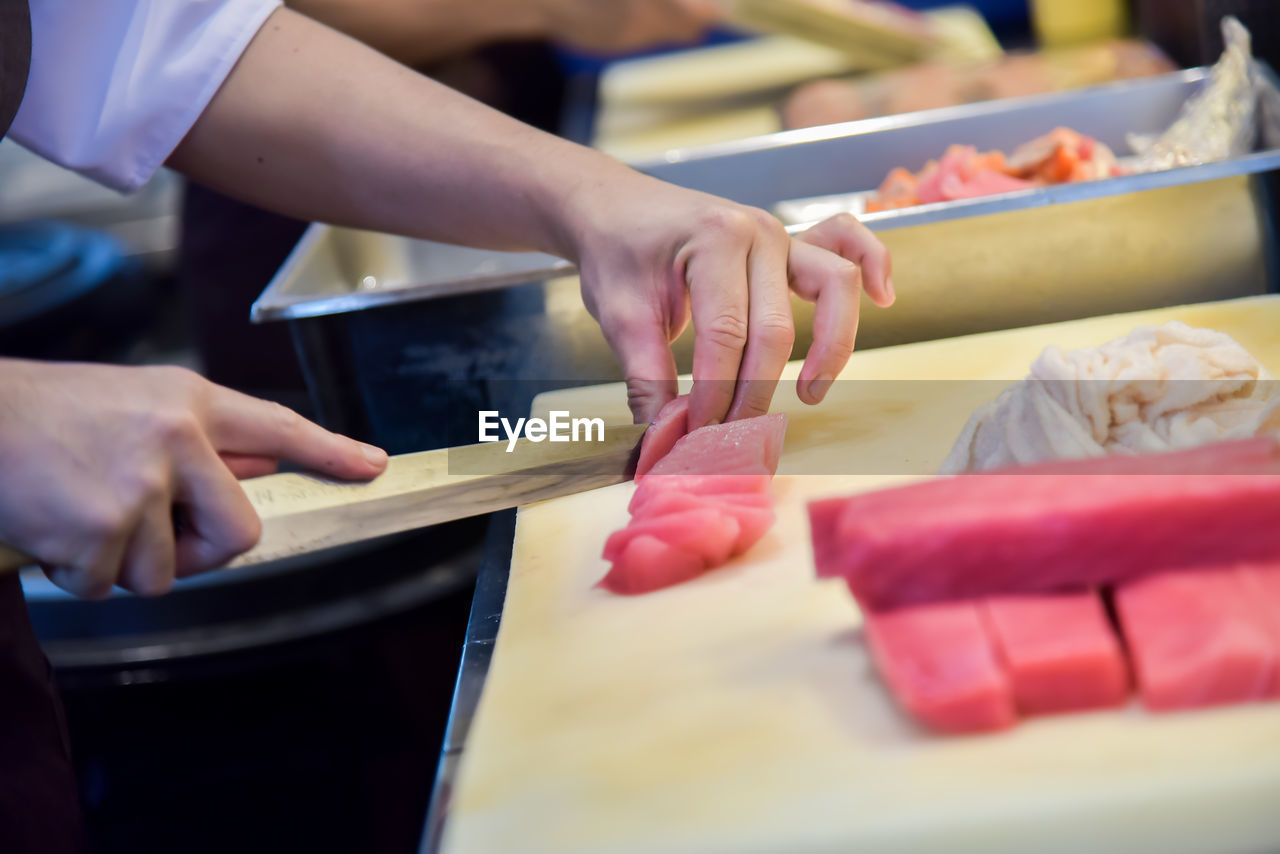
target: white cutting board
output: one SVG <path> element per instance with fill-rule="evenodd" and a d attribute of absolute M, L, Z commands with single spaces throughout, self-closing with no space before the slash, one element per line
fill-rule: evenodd
<path fill-rule="evenodd" d="M 1027 720 L 1010 733 L 940 738 L 918 728 L 896 710 L 874 675 L 859 633 L 859 615 L 841 583 L 814 580 L 804 503 L 809 498 L 892 482 L 901 475 L 809 475 L 822 460 L 908 458 L 912 470 L 927 471 L 942 459 L 981 390 L 994 394 L 999 384 L 878 382 L 837 385 L 838 398 L 809 409 L 783 388 L 774 406 L 792 417 L 780 475 L 775 481 L 779 518 L 774 530 L 742 559 L 685 585 L 637 598 L 616 597 L 591 587 L 607 568 L 598 555 L 606 535 L 626 522 L 630 483 L 524 508 L 519 515 L 507 598 L 495 654 L 449 808 L 444 850 L 452 854 L 476 852 L 911 852 L 1230 852 L 1280 849 L 1280 703 L 1152 716 L 1133 703 L 1126 709 Z M 843 378 L 883 380 L 1017 379 L 1046 344 L 1070 348 L 1103 343 L 1141 324 L 1176 319 L 1229 332 L 1275 372 L 1280 368 L 1280 296 L 1091 319 L 857 353 Z M 535 408 L 626 414 L 621 387 L 602 386 L 541 396 Z"/>

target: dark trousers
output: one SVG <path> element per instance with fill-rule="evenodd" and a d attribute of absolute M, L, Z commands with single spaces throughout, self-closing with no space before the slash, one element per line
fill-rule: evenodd
<path fill-rule="evenodd" d="M 79 854 L 85 847 L 81 813 L 64 716 L 50 666 L 39 647 L 29 619 L 18 576 L 13 573 L 0 574 L 0 852 L 7 854 Z"/>

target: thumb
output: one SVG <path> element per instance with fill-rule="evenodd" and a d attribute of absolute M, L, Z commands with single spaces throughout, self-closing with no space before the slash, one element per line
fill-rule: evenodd
<path fill-rule="evenodd" d="M 636 319 L 627 319 L 603 326 L 608 341 L 621 362 L 627 387 L 628 403 L 636 423 L 650 423 L 662 407 L 677 396 L 677 368 L 665 333 L 659 322 Z"/>

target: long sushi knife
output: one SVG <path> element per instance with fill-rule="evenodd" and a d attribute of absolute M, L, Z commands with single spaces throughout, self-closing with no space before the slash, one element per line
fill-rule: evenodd
<path fill-rule="evenodd" d="M 509 445 L 507 440 L 393 456 L 381 476 L 366 483 L 344 482 L 309 474 L 282 473 L 241 481 L 241 486 L 262 521 L 262 536 L 255 547 L 230 562 L 231 567 L 255 565 L 523 505 L 619 483 L 633 477 L 641 439 L 647 425 L 607 426 L 595 441 L 536 442 L 524 437 Z M 35 563 L 31 557 L 0 543 L 0 573 Z"/>

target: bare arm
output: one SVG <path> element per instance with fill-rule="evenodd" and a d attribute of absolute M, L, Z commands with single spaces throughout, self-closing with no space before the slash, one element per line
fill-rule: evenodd
<path fill-rule="evenodd" d="M 721 14 L 716 0 L 288 0 L 289 7 L 354 37 L 397 60 L 413 65 L 430 63 L 491 42 L 525 39 L 548 39 L 591 50 L 624 50 L 665 42 L 685 41 L 696 37 Z"/>
<path fill-rule="evenodd" d="M 574 261 L 582 272 L 584 300 L 622 361 L 637 418 L 651 417 L 675 392 L 675 367 L 668 346 L 692 318 L 696 334 L 690 419 L 697 424 L 764 413 L 794 340 L 788 289 L 819 303 L 814 342 L 799 380 L 801 399 L 817 403 L 853 348 L 861 287 L 881 306 L 893 301 L 885 248 L 853 218 L 842 219 L 802 243 L 789 239 L 778 222 L 762 211 L 675 187 L 637 173 L 609 157 L 527 127 L 478 104 L 295 12 L 281 9 L 271 17 L 169 162 L 201 182 L 255 204 L 299 217 L 477 246 L 548 251 Z"/>

